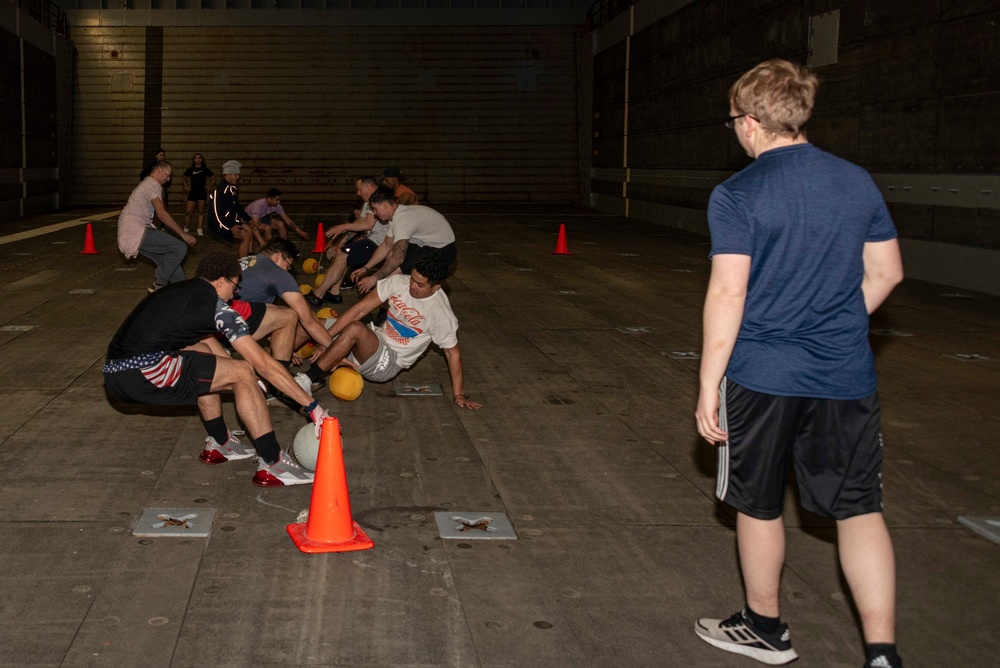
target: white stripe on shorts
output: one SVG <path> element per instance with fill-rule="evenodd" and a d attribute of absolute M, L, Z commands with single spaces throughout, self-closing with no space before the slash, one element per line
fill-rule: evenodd
<path fill-rule="evenodd" d="M 717 483 L 716 492 L 717 498 L 723 501 L 728 490 L 728 482 L 730 462 L 728 439 L 724 444 L 718 446 Z M 728 431 L 728 422 L 726 408 L 726 377 L 721 380 L 719 392 L 720 398 L 720 402 L 718 414 L 719 424 L 719 428 L 724 431 Z"/>

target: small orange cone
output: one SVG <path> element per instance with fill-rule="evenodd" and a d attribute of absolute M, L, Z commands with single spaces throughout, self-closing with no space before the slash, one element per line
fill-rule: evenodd
<path fill-rule="evenodd" d="M 314 248 L 311 252 L 318 253 L 323 253 L 325 250 L 325 236 L 323 223 L 319 221 L 317 229 L 317 235 L 315 244 Z"/>
<path fill-rule="evenodd" d="M 91 223 L 87 223 L 86 228 L 84 249 L 79 254 L 97 254 L 100 252 L 96 250 L 94 239 L 92 225 Z"/>
<path fill-rule="evenodd" d="M 556 248 L 553 252 L 553 254 L 562 255 L 572 255 L 568 248 L 566 233 L 566 225 L 561 223 L 558 235 Z"/>
<path fill-rule="evenodd" d="M 327 417 L 323 422 L 317 459 L 316 472 L 307 522 L 287 525 L 287 532 L 300 551 L 307 553 L 321 553 L 356 551 L 374 548 L 374 543 L 365 533 L 357 522 L 352 519 L 344 464 L 339 421 L 334 417 Z"/>

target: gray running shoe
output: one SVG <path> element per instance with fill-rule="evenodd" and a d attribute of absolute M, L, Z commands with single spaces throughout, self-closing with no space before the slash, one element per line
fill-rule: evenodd
<path fill-rule="evenodd" d="M 282 452 L 279 461 L 273 464 L 267 464 L 263 459 L 259 460 L 257 471 L 252 480 L 253 485 L 268 487 L 307 484 L 312 484 L 314 480 L 314 473 L 307 471 L 297 463 L 286 453 Z"/>
<path fill-rule="evenodd" d="M 722 650 L 744 655 L 770 665 L 784 665 L 799 658 L 791 645 L 787 624 L 783 624 L 773 633 L 766 633 L 756 628 L 743 610 L 724 620 L 701 618 L 695 623 L 695 632 L 704 641 Z"/>
<path fill-rule="evenodd" d="M 256 451 L 251 447 L 241 441 L 240 437 L 246 434 L 241 431 L 231 431 L 227 443 L 219 445 L 212 437 L 206 437 L 204 450 L 199 456 L 199 460 L 206 464 L 220 464 L 229 461 L 248 459 L 256 457 Z"/>

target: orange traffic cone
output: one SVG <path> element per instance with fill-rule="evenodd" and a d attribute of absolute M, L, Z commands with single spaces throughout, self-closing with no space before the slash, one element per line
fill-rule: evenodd
<path fill-rule="evenodd" d="M 311 252 L 318 253 L 323 253 L 325 250 L 325 245 L 326 243 L 324 230 L 323 223 L 319 221 L 317 229 L 317 235 L 315 244 L 314 248 Z"/>
<path fill-rule="evenodd" d="M 82 250 L 80 254 L 98 254 L 99 251 L 96 250 L 93 233 L 92 224 L 87 222 L 86 228 L 84 249 Z"/>
<path fill-rule="evenodd" d="M 373 548 L 374 544 L 357 523 L 352 520 L 343 456 L 339 420 L 334 417 L 327 417 L 323 422 L 317 459 L 316 472 L 307 522 L 287 525 L 287 530 L 292 540 L 303 553 L 318 553 L 357 551 Z"/>
<path fill-rule="evenodd" d="M 558 235 L 556 248 L 553 252 L 553 254 L 564 255 L 572 255 L 568 248 L 566 233 L 566 225 L 561 223 Z"/>

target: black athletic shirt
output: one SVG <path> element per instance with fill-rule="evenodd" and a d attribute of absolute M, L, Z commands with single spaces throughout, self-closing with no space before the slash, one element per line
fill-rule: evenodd
<path fill-rule="evenodd" d="M 207 180 L 215 174 L 207 167 L 196 168 L 191 166 L 184 172 L 184 176 L 188 178 L 190 183 L 190 189 L 192 193 L 203 193 L 207 195 L 206 188 Z"/>
<path fill-rule="evenodd" d="M 197 342 L 207 335 L 222 332 L 230 342 L 242 336 L 249 335 L 249 330 L 244 320 L 219 298 L 213 286 L 204 279 L 197 278 L 172 284 L 150 295 L 137 306 L 120 327 L 109 346 L 107 354 L 108 360 L 127 358 L 154 352 L 167 352 L 179 350 Z"/>

